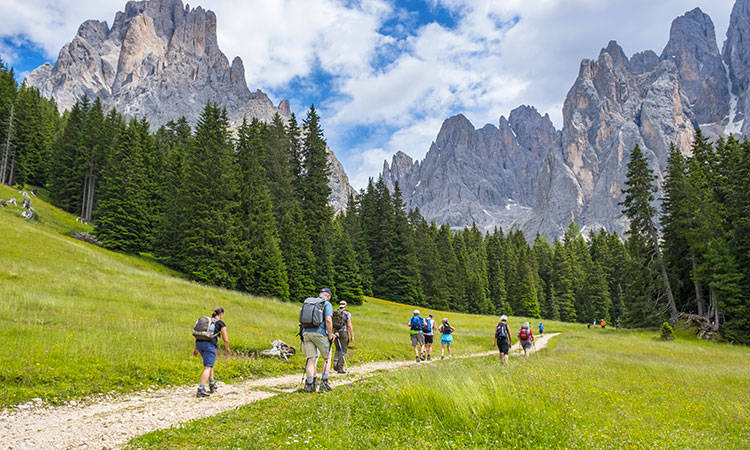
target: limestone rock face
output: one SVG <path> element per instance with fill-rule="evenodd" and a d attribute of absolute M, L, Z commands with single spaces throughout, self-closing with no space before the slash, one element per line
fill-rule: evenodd
<path fill-rule="evenodd" d="M 603 228 L 623 233 L 628 224 L 621 211 L 622 192 L 631 151 L 636 144 L 642 148 L 658 176 L 657 182 L 660 187 L 672 141 L 687 155 L 690 151 L 695 127 L 700 126 L 711 137 L 750 131 L 743 119 L 750 100 L 750 9 L 750 0 L 738 0 L 734 8 L 722 55 L 718 50 L 713 22 L 698 8 L 674 20 L 667 45 L 660 56 L 649 49 L 628 57 L 614 40 L 601 51 L 597 59 L 581 61 L 579 73 L 564 102 L 562 131 L 555 130 L 551 123 L 530 107 L 519 107 L 507 119 L 501 118 L 497 127 L 489 125 L 477 130 L 461 115 L 446 120 L 423 161 L 415 163 L 405 154 L 397 154 L 390 166 L 385 163 L 383 175 L 390 187 L 399 181 L 408 207 L 419 207 L 426 219 L 461 227 L 475 222 L 487 229 L 497 226 L 523 229 L 530 240 L 539 232 L 549 238 L 559 238 L 573 219 L 586 230 Z"/>
<path fill-rule="evenodd" d="M 243 62 L 238 56 L 230 63 L 217 45 L 217 20 L 214 13 L 199 7 L 192 9 L 178 0 L 128 1 L 123 11 L 118 12 L 111 27 L 105 22 L 90 20 L 83 23 L 72 40 L 62 48 L 54 67 L 47 62 L 26 76 L 26 83 L 39 89 L 42 95 L 55 98 L 60 109 L 70 109 L 81 96 L 99 97 L 106 109 L 115 108 L 125 116 L 148 119 L 153 128 L 184 115 L 194 126 L 206 103 L 210 101 L 226 107 L 232 127 L 239 125 L 244 117 L 270 122 L 276 112 L 285 120 L 291 117 L 289 102 L 285 99 L 276 107 L 260 89 L 252 93 L 247 86 Z M 333 192 L 331 201 L 337 211 L 345 210 L 351 188 L 342 165 L 329 150 L 329 158 L 333 171 L 331 185 Z"/>

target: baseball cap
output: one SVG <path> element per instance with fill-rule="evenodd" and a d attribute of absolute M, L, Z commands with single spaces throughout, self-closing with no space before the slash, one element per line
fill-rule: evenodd
<path fill-rule="evenodd" d="M 501 321 L 507 321 L 507 317 L 506 315 L 502 315 L 500 318 Z"/>
<path fill-rule="evenodd" d="M 339 302 L 339 306 L 341 307 L 345 307 L 347 306 L 347 302 L 342 300 L 342 301 Z"/>
<path fill-rule="evenodd" d="M 413 314 L 418 315 L 420 313 L 419 310 L 415 309 L 413 312 Z"/>
<path fill-rule="evenodd" d="M 332 295 L 332 291 L 331 290 L 327 288 L 324 288 L 320 290 L 320 293 L 326 293 L 330 295 Z"/>

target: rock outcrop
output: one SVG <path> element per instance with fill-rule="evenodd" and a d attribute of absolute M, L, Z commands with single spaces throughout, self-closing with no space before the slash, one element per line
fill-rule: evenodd
<path fill-rule="evenodd" d="M 738 0 L 734 8 L 723 55 L 719 52 L 712 20 L 697 7 L 673 21 L 668 42 L 660 57 L 650 49 L 628 57 L 614 40 L 601 51 L 597 60 L 584 60 L 563 105 L 563 129 L 557 132 L 548 119 L 529 107 L 515 109 L 507 120 L 501 117 L 498 127 L 489 125 L 477 130 L 462 115 L 447 119 L 423 161 L 414 163 L 405 154 L 397 154 L 390 166 L 386 163 L 382 176 L 391 187 L 398 181 L 408 207 L 419 207 L 426 219 L 461 227 L 475 222 L 487 229 L 498 226 L 523 229 L 531 240 L 538 232 L 550 238 L 560 237 L 571 220 L 586 228 L 614 230 L 622 233 L 628 225 L 620 206 L 630 152 L 637 143 L 644 151 L 661 181 L 672 141 L 686 154 L 690 152 L 695 126 L 701 126 L 711 136 L 750 131 L 743 120 L 750 98 L 747 93 L 750 82 L 750 11 L 750 0 Z"/>
<path fill-rule="evenodd" d="M 183 115 L 194 125 L 208 100 L 226 108 L 232 125 L 238 126 L 244 117 L 270 121 L 276 113 L 288 120 L 292 114 L 286 99 L 277 106 L 260 90 L 250 91 L 246 83 L 244 65 L 238 56 L 231 63 L 217 45 L 217 19 L 213 12 L 199 7 L 192 9 L 180 0 L 128 1 L 123 11 L 117 13 L 111 27 L 105 22 L 90 19 L 82 24 L 71 42 L 62 47 L 54 67 L 47 62 L 26 76 L 26 83 L 39 89 L 42 95 L 55 98 L 60 109 L 69 109 L 82 96 L 99 97 L 106 109 L 115 108 L 127 117 L 147 118 L 154 128 Z M 340 163 L 333 153 L 329 152 L 334 174 L 332 178 L 332 202 L 338 211 L 345 209 L 351 187 Z"/>

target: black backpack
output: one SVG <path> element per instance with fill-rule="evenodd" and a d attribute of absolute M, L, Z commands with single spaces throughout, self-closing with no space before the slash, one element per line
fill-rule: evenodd
<path fill-rule="evenodd" d="M 345 309 L 338 309 L 333 312 L 332 321 L 333 331 L 336 332 L 346 327 L 345 314 L 344 315 Z"/>
<path fill-rule="evenodd" d="M 442 331 L 441 329 L 442 334 L 451 334 L 452 332 L 452 328 L 447 321 L 442 326 Z"/>
<path fill-rule="evenodd" d="M 508 335 L 508 331 L 507 324 L 501 322 L 497 325 L 495 333 L 495 338 L 499 340 L 503 339 L 507 339 Z"/>

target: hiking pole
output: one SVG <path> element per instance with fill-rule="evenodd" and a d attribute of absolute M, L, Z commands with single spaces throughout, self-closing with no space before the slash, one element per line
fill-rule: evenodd
<path fill-rule="evenodd" d="M 338 347 L 341 352 L 342 358 L 344 362 L 345 369 L 347 373 L 349 380 L 351 380 L 351 376 L 346 359 L 345 354 L 343 351 L 340 340 L 341 339 L 337 336 Z"/>

